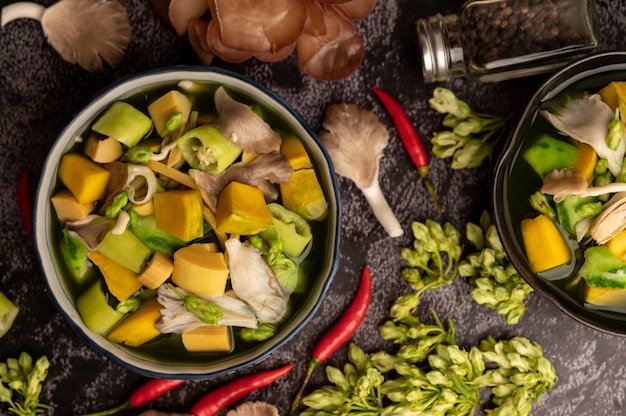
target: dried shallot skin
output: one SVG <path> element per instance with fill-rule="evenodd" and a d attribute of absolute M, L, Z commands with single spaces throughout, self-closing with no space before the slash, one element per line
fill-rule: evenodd
<path fill-rule="evenodd" d="M 366 18 L 376 5 L 377 0 L 210 0 L 206 3 L 193 0 L 172 0 L 168 10 L 169 18 L 178 35 L 188 34 L 191 45 L 203 64 L 210 64 L 214 56 L 229 63 L 240 63 L 252 58 L 267 62 L 276 62 L 286 58 L 295 52 L 302 72 L 315 79 L 331 81 L 343 79 L 355 72 L 362 63 L 365 47 L 354 21 Z"/>

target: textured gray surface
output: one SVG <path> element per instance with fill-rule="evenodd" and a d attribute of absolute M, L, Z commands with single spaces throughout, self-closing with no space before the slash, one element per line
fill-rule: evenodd
<path fill-rule="evenodd" d="M 376 328 L 386 319 L 392 300 L 408 290 L 400 275 L 402 264 L 398 251 L 411 243 L 410 222 L 431 219 L 450 221 L 462 230 L 467 221 L 477 221 L 481 211 L 488 207 L 493 164 L 472 172 L 451 170 L 446 160 L 432 159 L 433 182 L 446 208 L 445 214 L 437 213 L 401 146 L 389 119 L 369 89 L 373 84 L 385 89 L 404 103 L 419 132 L 426 138 L 439 127 L 440 119 L 426 104 L 434 86 L 421 83 L 413 26 L 416 18 L 457 11 L 460 1 L 390 0 L 379 1 L 373 14 L 358 25 L 367 47 L 365 63 L 358 72 L 340 82 L 320 82 L 300 75 L 294 56 L 275 65 L 256 62 L 225 66 L 261 82 L 291 103 L 316 131 L 320 125 L 324 107 L 331 102 L 351 101 L 374 110 L 391 129 L 390 143 L 380 164 L 381 185 L 406 232 L 404 237 L 390 240 L 375 220 L 360 192 L 348 180 L 340 179 L 343 204 L 341 256 L 338 274 L 316 316 L 290 343 L 256 367 L 221 379 L 190 383 L 154 403 L 156 409 L 183 412 L 205 392 L 240 375 L 293 362 L 297 368 L 274 385 L 248 397 L 275 403 L 284 415 L 305 372 L 307 356 L 323 332 L 336 321 L 352 297 L 362 264 L 369 263 L 374 277 L 373 302 L 365 320 L 353 340 L 368 352 L 391 347 L 380 340 Z M 106 408 L 121 402 L 143 378 L 103 358 L 86 346 L 63 320 L 49 301 L 29 242 L 21 226 L 14 190 L 21 170 L 29 169 L 31 183 L 36 186 L 38 171 L 48 149 L 62 128 L 91 95 L 115 80 L 143 70 L 189 62 L 185 45 L 154 16 L 146 0 L 122 0 L 130 15 L 134 35 L 123 64 L 116 70 L 93 75 L 63 61 L 46 42 L 37 21 L 16 20 L 0 30 L 0 222 L 0 289 L 17 302 L 21 312 L 11 333 L 0 340 L 0 359 L 16 356 L 23 349 L 35 357 L 46 353 L 52 364 L 41 399 L 53 406 L 47 415 L 70 415 Z M 459 345 L 470 346 L 488 335 L 503 339 L 520 334 L 542 344 L 546 356 L 555 364 L 560 380 L 554 391 L 544 396 L 542 406 L 535 409 L 533 415 L 620 415 L 626 413 L 626 370 L 623 359 L 626 339 L 601 333 L 576 323 L 535 292 L 529 296 L 526 315 L 518 325 L 508 327 L 501 317 L 475 304 L 468 295 L 468 285 L 460 279 L 453 285 L 423 297 L 419 314 L 428 320 L 428 308 L 434 307 L 439 315 L 455 320 Z M 520 114 L 542 77 L 485 85 L 460 78 L 444 85 L 483 112 Z M 622 1 L 600 0 L 597 5 L 602 24 L 603 49 L 626 49 L 626 3 Z M 327 362 L 336 366 L 345 362 L 345 347 Z M 316 371 L 309 389 L 324 383 L 323 370 Z M 12 2 L 0 0 L 0 7 Z"/>

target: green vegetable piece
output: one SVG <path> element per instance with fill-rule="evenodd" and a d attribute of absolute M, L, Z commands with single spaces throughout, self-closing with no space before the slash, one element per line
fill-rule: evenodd
<path fill-rule="evenodd" d="M 83 322 L 88 328 L 98 334 L 104 334 L 116 325 L 125 315 L 108 304 L 108 296 L 103 287 L 103 282 L 99 280 L 93 284 L 84 292 L 80 295 L 76 302 L 76 306 Z"/>
<path fill-rule="evenodd" d="M 69 266 L 70 271 L 76 280 L 77 283 L 82 283 L 85 281 L 91 266 L 87 256 L 88 252 L 88 248 L 84 241 L 79 237 L 74 236 L 70 230 L 64 228 L 60 246 L 61 253 L 64 259 L 64 263 Z"/>
<path fill-rule="evenodd" d="M 130 230 L 126 229 L 122 234 L 115 234 L 110 230 L 97 247 L 98 251 L 112 260 L 136 273 L 138 273 L 142 271 L 152 253 L 150 249 L 136 236 Z"/>
<path fill-rule="evenodd" d="M 13 324 L 19 312 L 19 310 L 16 305 L 7 298 L 4 293 L 0 292 L 0 339 L 9 331 Z"/>
<path fill-rule="evenodd" d="M 268 323 L 262 323 L 256 328 L 242 328 L 240 331 L 240 335 L 241 339 L 247 342 L 256 341 L 264 341 L 271 338 L 275 335 L 276 327 L 275 325 Z"/>
<path fill-rule="evenodd" d="M 242 149 L 233 144 L 230 140 L 223 136 L 219 130 L 214 126 L 210 125 L 202 125 L 191 130 L 186 133 L 177 140 L 177 145 L 185 161 L 193 168 L 204 171 L 213 175 L 217 175 L 223 171 L 233 163 L 242 154 Z"/>
<path fill-rule="evenodd" d="M 115 306 L 115 310 L 123 314 L 127 314 L 128 313 L 133 312 L 138 309 L 142 302 L 142 298 L 138 296 L 132 296 L 117 304 L 119 305 Z"/>
<path fill-rule="evenodd" d="M 183 114 L 180 112 L 179 112 L 172 114 L 172 116 L 167 121 L 165 126 L 165 130 L 161 133 L 161 137 L 164 137 L 169 134 L 175 132 L 179 128 L 182 123 L 183 119 Z"/>
<path fill-rule="evenodd" d="M 609 124 L 608 129 L 609 130 L 606 138 L 606 142 L 609 148 L 614 151 L 618 149 L 623 139 L 624 131 L 624 126 L 622 121 L 620 117 L 620 110 L 618 106 L 615 111 L 615 115 L 613 119 Z"/>
<path fill-rule="evenodd" d="M 556 221 L 556 213 L 546 195 L 539 191 L 537 191 L 529 197 L 530 204 L 535 210 L 541 214 L 545 215 L 553 221 Z"/>
<path fill-rule="evenodd" d="M 537 139 L 522 155 L 524 159 L 541 178 L 554 170 L 567 169 L 573 169 L 579 157 L 579 149 L 574 145 L 563 140 L 544 134 Z"/>
<path fill-rule="evenodd" d="M 584 253 L 585 259 L 579 273 L 585 280 L 586 283 L 590 286 L 601 288 L 605 288 L 626 289 L 626 263 L 616 256 L 605 246 L 594 246 L 586 249 Z"/>
<path fill-rule="evenodd" d="M 594 216 L 599 214 L 603 208 L 601 203 L 597 197 L 580 197 L 573 195 L 568 195 L 560 202 L 556 204 L 556 211 L 559 224 L 568 232 L 573 235 L 576 235 L 575 227 L 580 221 L 589 216 Z"/>
<path fill-rule="evenodd" d="M 299 268 L 295 261 L 283 254 L 283 244 L 281 240 L 276 239 L 271 241 L 268 248 L 263 244 L 263 240 L 258 236 L 251 236 L 251 244 L 262 252 L 265 259 L 277 280 L 285 292 L 289 294 L 302 289 Z"/>
<path fill-rule="evenodd" d="M 146 216 L 138 216 L 135 211 L 130 210 L 131 220 L 130 225 L 130 229 L 150 250 L 159 252 L 171 258 L 176 250 L 185 246 L 185 242 L 175 237 L 168 233 L 157 228 L 154 215 Z"/>
<path fill-rule="evenodd" d="M 276 239 L 280 239 L 283 244 L 282 252 L 289 256 L 296 258 L 301 256 L 312 239 L 312 234 L 310 226 L 306 220 L 296 213 L 288 210 L 278 203 L 271 203 L 267 205 L 272 215 L 274 226 L 267 229 L 261 232 L 260 236 L 268 243 Z"/>
<path fill-rule="evenodd" d="M 153 123 L 150 118 L 129 104 L 121 101 L 117 101 L 110 106 L 95 122 L 92 129 L 100 134 L 114 138 L 128 147 L 134 147 L 151 131 Z"/>
<path fill-rule="evenodd" d="M 151 160 L 153 154 L 152 150 L 146 147 L 142 146 L 136 146 L 129 149 L 125 154 L 126 159 L 131 163 L 138 164 L 144 164 Z"/>
<path fill-rule="evenodd" d="M 218 321 L 223 317 L 223 311 L 219 306 L 212 302 L 194 295 L 186 295 L 179 291 L 176 287 L 169 283 L 169 287 L 183 300 L 183 303 L 187 311 L 197 316 L 203 322 L 209 325 L 218 325 Z"/>
<path fill-rule="evenodd" d="M 125 206 L 129 203 L 128 193 L 126 191 L 122 191 L 114 197 L 110 205 L 106 209 L 105 218 L 112 219 L 116 219 Z"/>

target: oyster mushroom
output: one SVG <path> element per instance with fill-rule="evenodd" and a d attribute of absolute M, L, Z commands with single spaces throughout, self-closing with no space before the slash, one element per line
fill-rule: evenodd
<path fill-rule="evenodd" d="M 626 183 L 622 182 L 615 182 L 600 186 L 589 186 L 587 180 L 580 174 L 566 169 L 554 171 L 545 176 L 542 186 L 540 189 L 541 192 L 549 195 L 553 195 L 553 200 L 558 203 L 562 201 L 566 196 L 571 195 L 582 197 L 593 196 L 598 196 L 620 192 L 626 192 Z"/>
<path fill-rule="evenodd" d="M 190 169 L 189 174 L 199 188 L 205 191 L 213 208 L 217 206 L 217 199 L 219 194 L 230 182 L 235 181 L 254 186 L 262 190 L 267 202 L 275 201 L 278 197 L 278 192 L 273 184 L 280 183 L 287 183 L 292 175 L 293 169 L 285 157 L 278 152 L 274 152 L 260 156 L 249 163 L 236 163 L 218 175 L 214 175 L 195 169 Z"/>
<path fill-rule="evenodd" d="M 103 61 L 113 68 L 117 67 L 123 60 L 124 52 L 130 41 L 132 32 L 127 13 L 123 5 L 118 0 L 62 0 L 47 8 L 33 2 L 18 2 L 5 6 L 1 11 L 0 27 L 4 27 L 10 21 L 20 18 L 28 18 L 40 21 L 44 33 L 49 43 L 62 57 L 65 61 L 79 65 L 88 71 L 93 72 L 103 71 Z"/>
<path fill-rule="evenodd" d="M 225 416 L 279 416 L 278 409 L 273 405 L 265 402 L 258 401 L 254 402 L 245 402 L 240 405 L 235 409 L 228 412 Z"/>
<path fill-rule="evenodd" d="M 378 178 L 379 170 L 379 163 L 383 150 L 387 146 L 389 134 L 386 128 L 374 113 L 355 104 L 340 103 L 327 106 L 323 126 L 326 130 L 319 133 L 319 137 L 330 154 L 335 170 L 338 174 L 352 180 L 363 193 L 380 223 L 391 237 L 398 237 L 403 234 L 403 230 L 385 198 L 380 187 Z"/>
<path fill-rule="evenodd" d="M 228 139 L 248 153 L 259 154 L 265 154 L 279 149 L 282 142 L 281 137 L 260 117 L 247 105 L 237 101 L 230 97 L 223 87 L 219 87 L 215 93 L 215 105 L 219 120 L 219 126 L 220 130 Z"/>
<path fill-rule="evenodd" d="M 589 232 L 592 238 L 600 244 L 604 244 L 620 232 L 626 228 L 626 192 L 621 192 L 614 195 L 605 205 L 605 209 L 594 219 L 589 228 Z"/>

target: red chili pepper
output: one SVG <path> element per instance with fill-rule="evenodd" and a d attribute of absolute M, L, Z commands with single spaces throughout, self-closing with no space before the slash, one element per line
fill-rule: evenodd
<path fill-rule="evenodd" d="M 304 381 L 297 395 L 292 404 L 290 415 L 294 413 L 300 401 L 305 388 L 315 368 L 329 357 L 342 345 L 347 342 L 357 329 L 365 317 L 371 300 L 371 273 L 369 267 L 365 265 L 362 271 L 360 283 L 354 298 L 349 306 L 340 319 L 322 339 L 317 344 L 312 353 L 312 357 L 307 370 Z"/>
<path fill-rule="evenodd" d="M 18 209 L 19 209 L 23 226 L 29 238 L 31 238 L 31 217 L 31 202 L 30 189 L 27 170 L 23 170 L 19 178 L 17 186 L 17 197 Z"/>
<path fill-rule="evenodd" d="M 187 380 L 159 379 L 151 379 L 143 384 L 132 393 L 127 401 L 116 407 L 101 412 L 93 413 L 84 416 L 102 416 L 111 415 L 125 409 L 137 408 L 159 397 L 180 385 L 184 384 Z"/>
<path fill-rule="evenodd" d="M 419 135 L 415 129 L 408 116 L 399 103 L 388 94 L 382 90 L 376 87 L 372 87 L 372 91 L 376 94 L 388 112 L 392 119 L 398 132 L 400 138 L 412 161 L 417 168 L 420 175 L 424 182 L 425 186 L 439 211 L 444 210 L 435 193 L 434 188 L 428 176 L 429 172 L 428 156 Z"/>
<path fill-rule="evenodd" d="M 289 364 L 282 367 L 242 377 L 232 382 L 222 386 L 211 392 L 206 395 L 191 407 L 191 414 L 195 416 L 212 416 L 252 392 L 268 385 L 287 374 L 293 368 L 293 364 Z"/>

